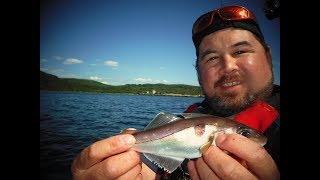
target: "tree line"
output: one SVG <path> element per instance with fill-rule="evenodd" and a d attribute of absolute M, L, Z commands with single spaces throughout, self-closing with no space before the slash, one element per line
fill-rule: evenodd
<path fill-rule="evenodd" d="M 138 94 L 161 95 L 177 94 L 178 95 L 202 96 L 202 92 L 200 86 L 195 86 L 180 84 L 130 84 L 115 86 L 111 85 L 107 85 L 97 81 L 84 79 L 68 78 L 60 78 L 51 74 L 46 73 L 40 70 L 40 90 L 57 91 L 85 92 L 106 93 L 121 93 Z"/>

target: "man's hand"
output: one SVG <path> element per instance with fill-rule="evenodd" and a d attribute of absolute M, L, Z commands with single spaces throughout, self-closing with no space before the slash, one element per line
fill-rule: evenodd
<path fill-rule="evenodd" d="M 280 179 L 280 175 L 276 165 L 273 159 L 263 147 L 257 143 L 241 135 L 235 134 L 223 134 L 217 136 L 216 142 L 217 146 L 211 146 L 203 155 L 203 157 L 199 158 L 195 161 L 190 161 L 188 164 L 188 168 L 190 176 L 194 179 L 231 179 L 229 180 L 238 179 L 266 179 L 275 180 Z M 222 150 L 224 150 L 228 151 L 230 153 L 226 153 Z"/>
<path fill-rule="evenodd" d="M 111 137 L 94 143 L 83 150 L 82 150 L 74 160 L 72 164 L 71 170 L 74 180 L 82 180 L 115 179 L 141 179 L 141 171 L 140 156 L 137 152 L 129 150 L 135 143 L 135 138 L 131 135 L 125 134 Z"/>

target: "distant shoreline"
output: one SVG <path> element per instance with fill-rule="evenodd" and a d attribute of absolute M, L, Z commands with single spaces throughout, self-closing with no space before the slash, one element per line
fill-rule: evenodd
<path fill-rule="evenodd" d="M 40 90 L 41 93 L 41 91 L 44 92 L 56 92 L 73 93 L 84 93 L 101 94 L 110 94 L 127 95 L 136 95 L 153 96 L 165 96 L 182 97 L 191 97 L 200 98 L 205 96 L 202 95 L 195 95 L 179 94 L 175 94 L 171 93 L 165 94 L 154 94 L 138 93 L 140 94 L 132 93 L 113 93 L 97 92 L 92 92 L 76 91 L 66 91 L 50 90 Z"/>
<path fill-rule="evenodd" d="M 56 91 L 77 92 L 107 93 L 110 94 L 138 94 L 142 95 L 163 96 L 189 97 L 202 97 L 203 93 L 200 86 L 196 86 L 181 84 L 127 84 L 118 86 L 108 85 L 102 83 L 97 81 L 84 79 L 64 78 L 59 78 L 56 76 L 40 71 L 40 90 Z"/>

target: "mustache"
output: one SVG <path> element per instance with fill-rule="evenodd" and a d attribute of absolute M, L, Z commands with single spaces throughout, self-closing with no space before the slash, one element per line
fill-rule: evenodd
<path fill-rule="evenodd" d="M 222 84 L 223 84 L 236 81 L 243 81 L 243 78 L 238 74 L 232 73 L 234 74 L 230 74 L 222 76 L 216 83 L 216 86 L 222 86 Z"/>

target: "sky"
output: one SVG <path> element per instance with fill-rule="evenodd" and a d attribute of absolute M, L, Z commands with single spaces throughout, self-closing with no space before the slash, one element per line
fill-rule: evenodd
<path fill-rule="evenodd" d="M 107 0 L 103 1 L 87 0 L 71 0 L 57 1 L 53 0 L 41 6 L 40 15 L 40 70 L 57 76 L 61 78 L 67 78 L 90 79 L 110 85 L 139 84 L 153 83 L 199 85 L 195 68 L 196 54 L 191 35 L 191 29 L 194 22 L 200 15 L 226 5 L 238 5 L 245 6 L 256 15 L 266 42 L 271 47 L 276 85 L 280 83 L 280 19 L 276 18 L 271 20 L 267 19 L 263 10 L 265 0 L 161 0 Z"/>

